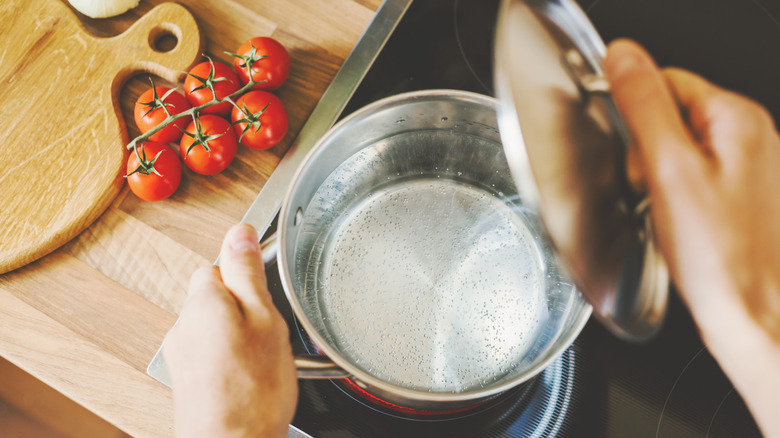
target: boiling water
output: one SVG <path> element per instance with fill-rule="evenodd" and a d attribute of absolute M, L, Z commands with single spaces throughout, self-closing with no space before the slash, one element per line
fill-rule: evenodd
<path fill-rule="evenodd" d="M 530 347 L 546 310 L 543 260 L 533 234 L 522 217 L 501 199 L 481 189 L 450 179 L 416 179 L 396 183 L 377 190 L 352 207 L 329 234 L 323 248 L 323 257 L 316 281 L 316 294 L 325 328 L 341 354 L 356 365 L 379 378 L 404 387 L 440 392 L 460 392 L 483 387 L 511 372 Z"/>

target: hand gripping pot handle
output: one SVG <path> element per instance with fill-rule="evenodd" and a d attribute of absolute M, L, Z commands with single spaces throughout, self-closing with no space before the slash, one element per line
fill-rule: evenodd
<path fill-rule="evenodd" d="M 323 355 L 296 355 L 294 359 L 298 379 L 335 379 L 348 378 L 350 374 L 337 365 L 329 358 Z M 278 242 L 277 235 L 275 232 L 260 244 L 264 263 L 267 266 L 276 261 L 278 250 Z"/>

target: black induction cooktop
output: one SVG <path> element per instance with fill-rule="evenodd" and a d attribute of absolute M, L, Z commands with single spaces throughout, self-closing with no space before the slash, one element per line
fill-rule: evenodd
<path fill-rule="evenodd" d="M 520 387 L 473 409 L 445 414 L 405 411 L 378 401 L 339 381 L 300 381 L 300 399 L 293 425 L 315 437 L 679 437 L 752 437 L 761 435 L 740 397 L 702 343 L 689 314 L 673 291 L 666 323 L 657 337 L 645 344 L 630 344 L 617 339 L 592 319 L 571 348 L 541 374 Z M 776 120 L 780 120 L 780 5 L 777 0 L 582 0 L 578 2 L 606 42 L 619 37 L 631 37 L 647 47 L 660 64 L 691 69 L 716 83 L 749 96 L 767 106 Z M 344 115 L 380 98 L 407 91 L 435 88 L 459 89 L 492 95 L 492 40 L 498 5 L 497 0 L 415 0 L 347 105 Z M 291 328 L 291 339 L 296 353 L 314 352 L 287 304 L 275 266 L 268 270 L 271 293 Z"/>

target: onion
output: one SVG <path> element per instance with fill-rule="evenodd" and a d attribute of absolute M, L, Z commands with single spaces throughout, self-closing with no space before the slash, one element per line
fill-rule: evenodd
<path fill-rule="evenodd" d="M 103 18 L 112 17 L 123 13 L 137 6 L 140 0 L 68 0 L 71 5 L 77 10 L 87 16 L 93 18 Z"/>

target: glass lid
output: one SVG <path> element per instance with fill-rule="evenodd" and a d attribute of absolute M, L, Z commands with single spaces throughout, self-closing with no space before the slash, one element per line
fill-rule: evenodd
<path fill-rule="evenodd" d="M 631 146 L 629 135 L 611 97 L 608 80 L 603 75 L 602 61 L 606 51 L 604 44 L 585 15 L 573 0 L 504 0 L 500 6 L 495 49 L 495 83 L 499 106 L 499 124 L 502 140 L 512 174 L 523 197 L 538 210 L 561 265 L 575 282 L 593 307 L 594 313 L 612 332 L 627 340 L 645 340 L 655 334 L 663 323 L 668 295 L 668 272 L 654 242 L 648 206 L 644 195 L 628 182 L 626 162 Z"/>

